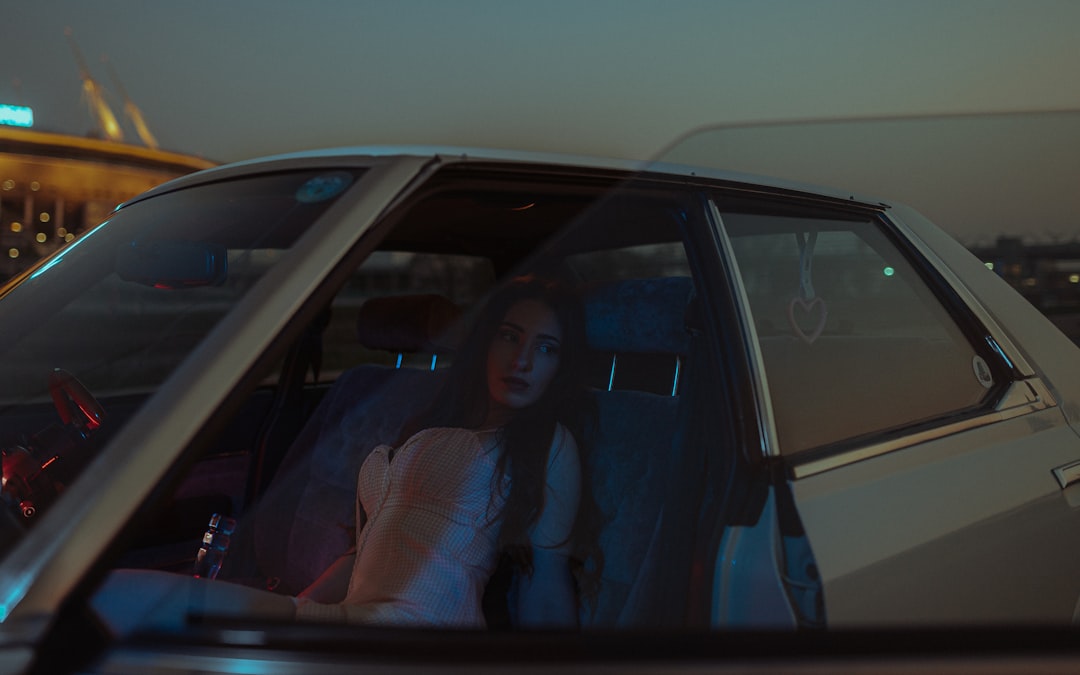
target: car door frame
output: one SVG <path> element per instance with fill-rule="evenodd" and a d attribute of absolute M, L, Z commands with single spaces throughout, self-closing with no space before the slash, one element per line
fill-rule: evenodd
<path fill-rule="evenodd" d="M 826 615 L 821 580 L 812 547 L 793 497 L 783 460 L 779 457 L 777 436 L 759 342 L 747 294 L 732 245 L 713 197 L 724 193 L 806 208 L 837 207 L 838 199 L 785 189 L 743 185 L 726 181 L 703 184 L 701 198 L 718 274 L 709 280 L 715 294 L 722 291 L 731 303 L 724 323 L 714 323 L 716 334 L 725 348 L 725 364 L 742 379 L 740 448 L 737 478 L 741 499 L 733 500 L 720 518 L 713 538 L 707 541 L 713 556 L 704 562 L 710 571 L 709 596 L 709 625 L 718 629 L 815 629 L 825 627 Z M 880 207 L 840 202 L 844 207 L 876 212 Z"/>
<path fill-rule="evenodd" d="M 1047 592 L 1043 600 L 1019 607 L 979 595 L 974 589 L 1009 587 L 1030 601 L 1037 588 L 1024 588 L 1021 561 L 1016 560 L 1011 574 L 993 574 L 994 565 L 976 565 L 975 552 L 986 553 L 987 541 L 998 554 L 1008 550 L 999 531 L 1004 525 L 1015 533 L 1037 533 L 1052 523 L 1060 527 L 1032 541 L 1015 534 L 1015 546 L 1026 553 L 1038 542 L 1046 549 L 1061 545 L 1052 532 L 1080 534 L 1080 520 L 1052 472 L 1080 459 L 1080 444 L 1044 374 L 1037 372 L 991 313 L 919 234 L 936 231 L 925 221 L 918 234 L 894 213 L 878 206 L 880 223 L 910 248 L 904 252 L 939 289 L 961 305 L 1000 358 L 999 369 L 1011 373 L 1011 384 L 993 409 L 914 431 L 827 451 L 784 457 L 777 445 L 763 360 L 759 349 L 752 349 L 754 382 L 766 432 L 766 456 L 783 466 L 797 513 L 806 530 L 822 585 L 830 627 L 976 621 L 1070 621 L 1076 613 L 1080 582 Z M 1080 546 L 1074 546 L 1056 567 L 1062 572 L 1080 562 Z M 997 491 L 985 489 L 989 466 L 1008 478 L 998 480 Z M 1031 309 L 1027 320 L 1050 324 Z M 757 340 L 752 322 L 745 326 L 753 345 Z M 914 486 L 930 492 L 912 500 Z"/>

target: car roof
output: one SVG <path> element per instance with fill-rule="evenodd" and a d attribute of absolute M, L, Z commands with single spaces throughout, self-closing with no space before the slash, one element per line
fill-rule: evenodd
<path fill-rule="evenodd" d="M 156 194 L 263 167 L 279 171 L 292 165 L 309 167 L 320 159 L 332 160 L 405 157 L 426 158 L 444 165 L 468 163 L 532 165 L 571 168 L 623 173 L 628 177 L 642 173 L 689 179 L 701 179 L 762 186 L 833 199 L 861 203 L 877 207 L 889 205 L 881 199 L 856 195 L 842 189 L 807 184 L 773 177 L 729 171 L 711 167 L 555 153 L 488 148 L 408 145 L 394 146 L 345 146 L 278 154 L 230 163 L 178 178 L 152 189 L 131 201 L 137 201 Z"/>

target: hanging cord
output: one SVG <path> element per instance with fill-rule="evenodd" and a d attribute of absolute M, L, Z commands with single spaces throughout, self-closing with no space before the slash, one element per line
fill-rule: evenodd
<path fill-rule="evenodd" d="M 818 235 L 815 230 L 807 234 L 800 232 L 795 234 L 799 250 L 799 297 L 806 301 L 814 300 L 816 296 L 812 281 L 812 261 Z"/>
<path fill-rule="evenodd" d="M 794 334 L 808 344 L 812 344 L 823 332 L 828 315 L 827 306 L 823 298 L 818 297 L 814 289 L 812 279 L 812 262 L 818 234 L 815 230 L 808 233 L 797 232 L 795 235 L 799 250 L 799 287 L 795 296 L 790 300 L 787 310 L 789 324 Z M 812 318 L 816 314 L 812 327 L 808 330 L 801 326 L 795 315 L 796 307 Z"/>

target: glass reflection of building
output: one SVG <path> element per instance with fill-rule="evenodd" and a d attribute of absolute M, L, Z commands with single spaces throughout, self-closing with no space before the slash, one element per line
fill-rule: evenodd
<path fill-rule="evenodd" d="M 999 237 L 992 246 L 969 246 L 972 252 L 1055 323 L 1067 335 L 1080 344 L 1080 243 L 1077 239 L 1049 244 L 1025 244 L 1019 237 Z"/>
<path fill-rule="evenodd" d="M 209 161 L 196 157 L 113 141 L 51 133 L 0 125 L 0 282 L 17 274 L 103 220 L 120 203 L 169 179 L 215 165 Z"/>

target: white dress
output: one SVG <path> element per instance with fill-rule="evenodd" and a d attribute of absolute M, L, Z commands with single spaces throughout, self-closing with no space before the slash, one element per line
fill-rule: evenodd
<path fill-rule="evenodd" d="M 362 465 L 358 475 L 357 495 L 368 522 L 358 531 L 356 557 L 347 594 L 339 606 L 298 601 L 298 617 L 323 618 L 354 622 L 479 627 L 485 626 L 481 603 L 484 589 L 497 564 L 499 515 L 509 484 L 505 478 L 501 490 L 493 490 L 497 458 L 495 434 L 456 428 L 430 428 L 417 433 L 395 451 L 383 444 L 373 449 Z"/>
<path fill-rule="evenodd" d="M 356 555 L 346 596 L 341 603 L 327 604 L 297 597 L 297 618 L 337 622 L 484 628 L 486 624 L 482 609 L 483 592 L 497 565 L 500 516 L 510 479 L 504 475 L 496 487 L 497 436 L 494 432 L 452 428 L 430 428 L 413 435 L 397 451 L 384 444 L 373 449 L 360 468 L 357 487 L 358 503 L 368 519 L 357 534 Z M 529 534 L 534 547 L 561 549 L 575 517 L 579 491 L 580 467 L 575 447 L 566 430 L 560 424 L 550 450 L 544 508 Z M 569 492 L 553 489 L 552 482 L 570 487 Z"/>

